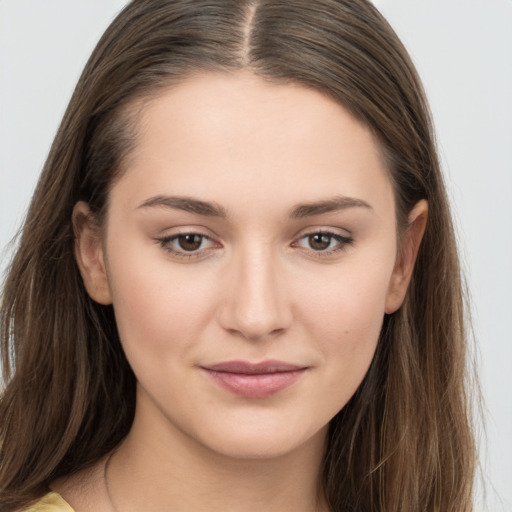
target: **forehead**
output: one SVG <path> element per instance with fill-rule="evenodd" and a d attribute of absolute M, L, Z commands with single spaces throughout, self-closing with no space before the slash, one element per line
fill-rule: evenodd
<path fill-rule="evenodd" d="M 390 207 L 391 187 L 378 145 L 370 130 L 339 104 L 315 90 L 297 85 L 271 83 L 246 72 L 232 74 L 209 74 L 194 76 L 165 90 L 144 104 L 138 122 L 138 133 L 135 147 L 127 162 L 125 174 L 112 192 L 123 193 L 128 201 L 142 200 L 157 194 L 189 195 L 219 202 L 229 207 L 233 201 L 268 204 L 279 201 L 283 205 L 341 195 L 385 200 L 383 206 Z"/>

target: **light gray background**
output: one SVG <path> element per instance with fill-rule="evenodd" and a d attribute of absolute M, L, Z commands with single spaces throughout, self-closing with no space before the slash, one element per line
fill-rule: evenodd
<path fill-rule="evenodd" d="M 472 293 L 480 375 L 487 409 L 485 415 L 486 441 L 482 435 L 481 452 L 483 471 L 487 486 L 478 486 L 478 511 L 512 512 L 512 0 L 375 0 L 378 6 L 394 27 L 412 55 L 424 82 L 436 122 L 441 157 L 454 207 L 466 272 Z M 127 2 L 118 0 L 0 0 L 0 229 L 1 271 L 6 267 L 9 251 L 6 247 L 20 223 L 59 122 L 80 72 L 95 43 L 114 15 Z M 485 487 L 487 491 L 487 505 L 482 504 Z"/>

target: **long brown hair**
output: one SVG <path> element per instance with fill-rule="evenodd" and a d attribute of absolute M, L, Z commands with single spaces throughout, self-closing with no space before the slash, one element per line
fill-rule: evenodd
<path fill-rule="evenodd" d="M 331 422 L 324 466 L 324 489 L 332 511 L 470 512 L 475 455 L 466 385 L 466 339 L 462 288 L 453 227 L 437 157 L 429 111 L 420 82 L 409 56 L 390 26 L 370 2 L 363 0 L 133 0 L 113 22 L 96 47 L 80 79 L 56 137 L 33 198 L 3 292 L 1 327 L 5 389 L 0 404 L 0 511 L 13 511 L 44 493 L 52 479 L 77 471 L 97 461 L 119 443 L 130 429 L 135 407 L 135 378 L 123 355 L 111 306 L 97 305 L 85 292 L 73 254 L 72 210 L 77 201 L 85 200 L 100 219 L 107 208 L 109 188 L 123 169 L 123 161 L 135 142 L 139 101 L 197 71 L 231 72 L 242 68 L 276 83 L 295 83 L 318 90 L 339 102 L 373 131 L 381 146 L 395 192 L 399 230 L 405 227 L 408 211 L 423 197 L 429 201 L 429 218 L 406 300 L 397 312 L 385 318 L 376 354 L 366 377 L 353 398 Z"/>

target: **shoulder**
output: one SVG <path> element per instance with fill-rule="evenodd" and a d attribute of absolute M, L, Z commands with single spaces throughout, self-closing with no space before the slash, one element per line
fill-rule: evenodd
<path fill-rule="evenodd" d="M 105 460 L 102 459 L 91 466 L 82 469 L 69 475 L 61 477 L 51 482 L 50 487 L 52 492 L 43 497 L 42 501 L 37 503 L 27 510 L 21 512 L 75 512 L 75 510 L 97 512 L 110 512 L 109 501 L 104 482 L 104 464 Z"/>
<path fill-rule="evenodd" d="M 41 499 L 22 511 L 23 512 L 74 512 L 70 505 L 56 492 L 50 492 L 41 498 Z"/>

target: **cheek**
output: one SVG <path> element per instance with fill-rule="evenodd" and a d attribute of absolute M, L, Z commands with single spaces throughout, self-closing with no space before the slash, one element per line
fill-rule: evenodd
<path fill-rule="evenodd" d="M 301 291 L 303 311 L 309 320 L 310 329 L 320 329 L 327 340 L 340 335 L 352 337 L 356 332 L 362 336 L 361 342 L 379 330 L 384 314 L 387 294 L 394 264 L 395 253 L 392 245 L 388 243 L 389 247 L 381 247 L 378 258 L 373 256 L 373 251 L 369 251 L 368 258 L 365 254 L 352 256 L 337 268 L 327 273 L 322 279 L 313 284 L 315 276 L 311 275 L 311 279 L 302 280 Z"/>
<path fill-rule="evenodd" d="M 183 278 L 184 271 L 178 267 L 170 265 L 165 256 L 156 258 L 142 251 L 123 250 L 122 253 L 131 256 L 119 258 L 120 248 L 112 249 L 112 268 L 109 275 L 118 330 L 128 359 L 163 361 L 165 354 L 179 354 L 183 349 L 192 344 L 211 314 L 213 301 L 208 299 L 211 294 L 211 279 L 206 278 L 189 280 Z"/>
<path fill-rule="evenodd" d="M 315 307 L 311 311 L 311 328 L 315 324 L 317 333 L 321 332 L 320 341 L 322 351 L 326 356 L 338 358 L 345 365 L 353 365 L 360 361 L 364 366 L 375 350 L 384 315 L 384 300 L 381 294 L 372 293 L 373 290 L 365 289 L 364 284 L 359 282 L 355 290 L 348 286 L 331 290 L 330 296 L 331 300 L 322 301 L 320 297 L 318 301 L 313 301 Z"/>
<path fill-rule="evenodd" d="M 310 287 L 303 303 L 303 318 L 309 337 L 315 339 L 325 370 L 325 402 L 332 402 L 332 407 L 336 412 L 346 404 L 362 381 L 372 361 L 378 341 L 385 312 L 385 300 L 392 269 L 393 253 L 390 257 L 372 265 L 347 266 L 346 271 L 341 272 L 322 287 Z"/>

